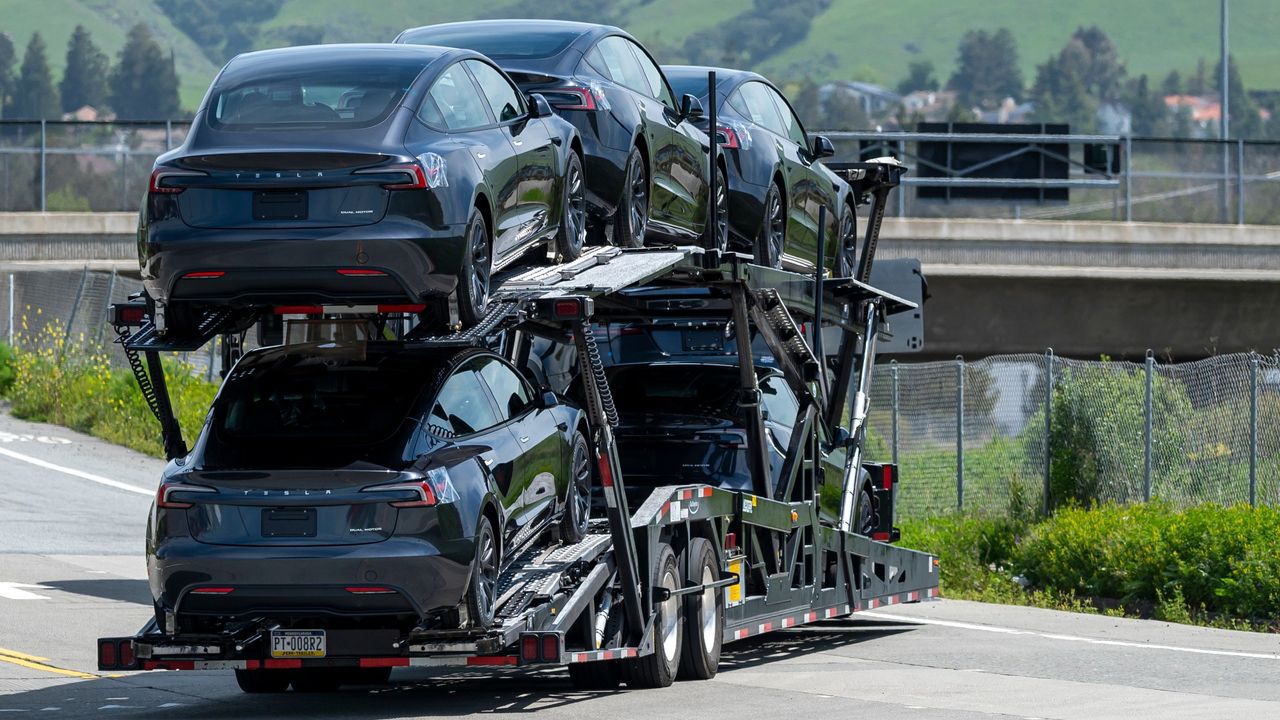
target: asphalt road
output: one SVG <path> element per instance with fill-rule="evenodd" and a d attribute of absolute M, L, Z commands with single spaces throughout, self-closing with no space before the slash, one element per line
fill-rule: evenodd
<path fill-rule="evenodd" d="M 95 637 L 130 634 L 144 623 L 150 611 L 141 552 L 145 518 L 161 463 L 60 428 L 0 416 L 0 717 L 155 718 L 410 718 L 479 713 L 523 713 L 536 710 L 546 718 L 648 717 L 711 718 L 839 717 L 971 720 L 976 718 L 1137 719 L 1280 718 L 1280 637 L 948 600 L 861 613 L 850 619 L 775 633 L 726 646 L 720 674 L 712 681 L 679 683 L 662 691 L 575 692 L 562 671 L 442 671 L 397 669 L 389 687 L 320 695 L 247 696 L 240 693 L 230 672 L 161 672 L 104 677 L 94 670 Z"/>

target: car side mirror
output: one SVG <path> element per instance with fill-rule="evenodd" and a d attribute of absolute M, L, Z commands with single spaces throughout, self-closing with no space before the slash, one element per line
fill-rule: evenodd
<path fill-rule="evenodd" d="M 831 157 L 835 155 L 835 150 L 833 144 L 826 136 L 820 135 L 815 135 L 812 140 L 812 146 L 810 152 L 811 156 L 816 159 L 820 158 Z"/>
<path fill-rule="evenodd" d="M 547 410 L 558 406 L 560 403 L 559 399 L 555 393 L 549 389 L 544 388 L 540 393 L 538 401 L 538 405 L 540 409 Z"/>
<path fill-rule="evenodd" d="M 682 119 L 691 120 L 696 120 L 702 118 L 705 113 L 702 103 L 697 97 L 690 94 L 686 94 L 682 96 L 680 106 L 680 114 Z"/>
<path fill-rule="evenodd" d="M 532 119 L 544 118 L 553 115 L 553 110 L 548 100 L 542 94 L 534 93 L 529 95 L 528 99 L 529 103 L 529 117 Z"/>
<path fill-rule="evenodd" d="M 852 447 L 853 443 L 853 439 L 847 428 L 838 427 L 834 432 L 832 437 L 828 446 L 829 450 L 842 449 L 848 449 Z"/>

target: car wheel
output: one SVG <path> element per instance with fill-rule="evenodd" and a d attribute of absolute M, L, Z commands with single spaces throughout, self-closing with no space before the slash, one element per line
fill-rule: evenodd
<path fill-rule="evenodd" d="M 622 198 L 614 217 L 613 243 L 621 247 L 636 248 L 643 247 L 649 212 L 649 181 L 639 146 L 633 148 L 628 158 L 624 174 L 625 180 Z"/>
<path fill-rule="evenodd" d="M 470 584 L 468 595 L 468 611 L 472 627 L 487 628 L 494 623 L 497 582 L 500 564 L 499 548 L 494 528 L 489 518 L 482 514 L 475 535 L 475 555 L 472 566 Z"/>
<path fill-rule="evenodd" d="M 781 268 L 781 259 L 785 243 L 786 211 L 780 190 L 776 184 L 771 184 L 765 195 L 762 222 L 757 234 L 755 252 L 755 260 L 757 264 L 775 268 Z"/>
<path fill-rule="evenodd" d="M 728 246 L 728 199 L 727 178 L 723 169 L 718 167 L 716 171 L 716 190 L 717 222 L 714 235 L 710 233 L 704 233 L 703 242 L 703 248 L 714 249 L 724 252 Z"/>
<path fill-rule="evenodd" d="M 586 536 L 590 514 L 592 473 L 589 447 L 586 439 L 581 432 L 575 432 L 571 453 L 570 476 L 570 484 L 566 491 L 565 506 L 559 528 L 560 539 L 566 543 L 578 543 Z"/>
<path fill-rule="evenodd" d="M 483 317 L 488 304 L 493 261 L 492 254 L 492 246 L 483 216 L 478 209 L 473 209 L 465 230 L 465 250 L 458 285 L 458 305 L 460 320 L 467 327 L 474 325 Z"/>
<path fill-rule="evenodd" d="M 235 669 L 235 675 L 236 681 L 241 690 L 246 693 L 278 693 L 285 692 L 289 687 L 292 677 L 292 673 L 282 670 L 253 670 Z"/>
<path fill-rule="evenodd" d="M 856 223 L 856 217 L 851 206 L 844 204 L 839 225 L 838 263 L 836 268 L 840 277 L 846 278 L 852 277 L 856 269 L 857 236 Z"/>
<path fill-rule="evenodd" d="M 709 679 L 715 676 L 719 663 L 724 625 L 723 591 L 718 588 L 707 588 L 701 593 L 685 596 L 685 645 L 681 660 L 678 677 L 682 679 Z M 719 579 L 717 556 L 710 542 L 703 538 L 694 538 L 690 544 L 687 553 L 689 575 L 684 586 L 697 584 L 708 585 Z"/>
<path fill-rule="evenodd" d="M 672 684 L 680 666 L 683 641 L 683 608 L 680 596 L 672 596 L 656 605 L 656 612 L 652 627 L 654 651 L 649 655 L 624 661 L 623 672 L 628 686 L 634 688 L 651 688 L 666 687 Z M 669 544 L 660 543 L 654 557 L 652 587 L 662 587 L 674 593 L 680 588 L 680 575 L 675 556 Z"/>
<path fill-rule="evenodd" d="M 861 489 L 857 500 L 856 523 L 854 530 L 856 534 L 870 537 L 874 530 L 874 501 L 869 487 L 865 485 Z"/>
<path fill-rule="evenodd" d="M 560 226 L 556 235 L 556 250 L 563 262 L 572 261 L 581 256 L 587 235 L 585 186 L 582 163 L 576 152 L 570 152 L 564 179 L 564 195 Z"/>

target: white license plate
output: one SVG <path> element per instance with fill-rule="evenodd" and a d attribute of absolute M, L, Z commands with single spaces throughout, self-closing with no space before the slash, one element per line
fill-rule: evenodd
<path fill-rule="evenodd" d="M 326 632 L 322 630 L 272 630 L 271 635 L 271 658 L 321 658 L 326 656 Z"/>

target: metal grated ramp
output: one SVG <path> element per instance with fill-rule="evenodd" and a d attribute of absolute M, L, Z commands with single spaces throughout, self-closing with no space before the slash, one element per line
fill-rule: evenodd
<path fill-rule="evenodd" d="M 582 562 L 595 560 L 612 545 L 609 533 L 591 533 L 579 543 L 530 549 L 516 558 L 512 565 L 499 579 L 497 590 L 498 620 L 504 623 L 519 618 L 535 600 L 550 597 L 561 589 L 567 571 L 579 569 Z"/>
<path fill-rule="evenodd" d="M 536 267 L 499 279 L 493 294 L 496 299 L 528 296 L 535 293 L 538 297 L 553 297 L 572 294 L 598 295 L 612 293 L 625 288 L 646 283 L 667 273 L 676 266 L 702 251 L 694 247 L 640 249 L 628 250 L 607 246 L 589 249 L 578 260 L 562 265 Z"/>

